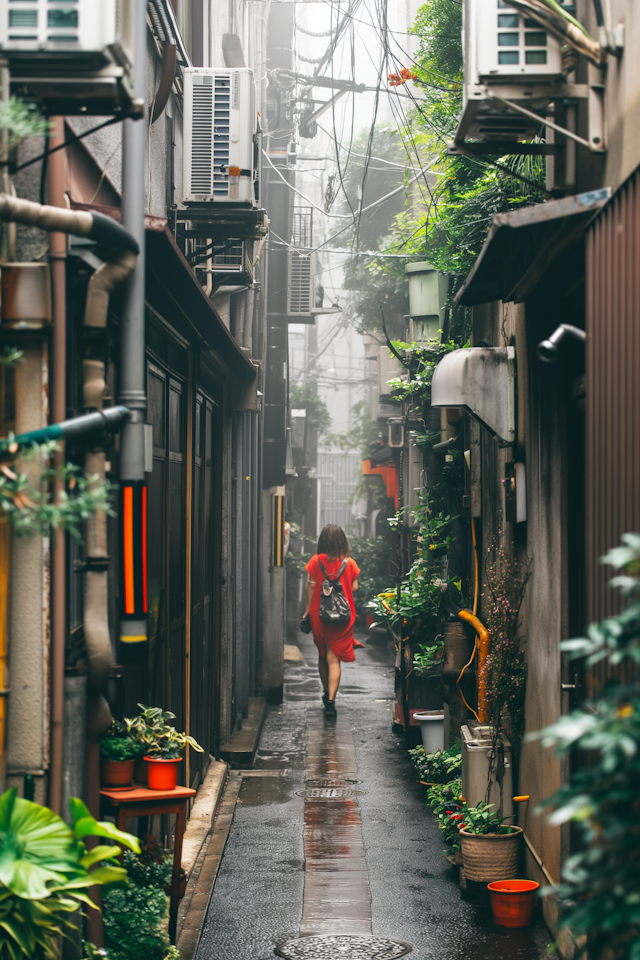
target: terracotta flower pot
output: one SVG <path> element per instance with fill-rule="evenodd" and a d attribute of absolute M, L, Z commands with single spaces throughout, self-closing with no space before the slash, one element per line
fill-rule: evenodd
<path fill-rule="evenodd" d="M 135 759 L 120 761 L 109 761 L 101 760 L 101 782 L 104 787 L 124 787 L 128 786 L 132 783 L 133 779 L 135 764 Z"/>
<path fill-rule="evenodd" d="M 489 884 L 495 881 L 512 879 L 518 872 L 518 861 L 522 829 L 514 826 L 511 834 L 498 834 L 476 835 L 461 829 L 460 834 L 464 873 L 467 880 Z"/>
<path fill-rule="evenodd" d="M 178 765 L 181 761 L 181 758 L 173 759 L 165 759 L 146 756 L 144 758 L 147 762 L 147 785 L 149 789 L 166 791 L 175 789 L 177 782 Z"/>
<path fill-rule="evenodd" d="M 493 919 L 496 925 L 512 928 L 526 927 L 533 922 L 535 892 L 540 887 L 537 882 L 526 880 L 504 880 L 488 884 L 488 888 L 490 893 Z"/>

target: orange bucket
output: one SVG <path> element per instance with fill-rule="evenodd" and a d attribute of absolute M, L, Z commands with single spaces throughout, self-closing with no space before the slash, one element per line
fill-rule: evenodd
<path fill-rule="evenodd" d="M 147 769 L 147 783 L 148 789 L 154 790 L 169 791 L 175 789 L 177 785 L 178 764 L 181 762 L 181 758 L 173 759 L 164 759 L 145 756 L 144 759 L 148 762 Z"/>
<path fill-rule="evenodd" d="M 495 924 L 505 927 L 515 928 L 529 926 L 533 920 L 535 891 L 540 887 L 537 882 L 526 880 L 501 880 L 488 884 L 488 889 L 490 893 L 493 918 Z"/>

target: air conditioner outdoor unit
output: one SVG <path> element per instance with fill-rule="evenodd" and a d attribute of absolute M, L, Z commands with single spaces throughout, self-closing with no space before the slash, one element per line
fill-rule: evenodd
<path fill-rule="evenodd" d="M 135 101 L 131 78 L 134 38 L 134 0 L 55 0 L 0 0 L 0 56 L 9 60 L 12 89 L 35 98 L 47 113 L 98 115 L 123 111 L 129 114 L 140 113 L 144 104 Z"/>
<path fill-rule="evenodd" d="M 564 81 L 560 43 L 555 36 L 533 19 L 520 14 L 504 0 L 465 0 L 463 8 L 464 94 L 463 113 L 455 139 L 459 142 L 465 139 L 506 141 L 532 139 L 540 132 L 546 108 L 553 93 L 553 85 Z M 505 99 L 519 103 L 540 116 L 539 120 L 518 112 L 493 96 L 493 91 Z"/>
<path fill-rule="evenodd" d="M 315 252 L 302 251 L 290 246 L 288 253 L 288 270 L 287 313 L 292 317 L 310 318 L 315 315 L 316 299 L 315 300 L 317 266 Z"/>
<path fill-rule="evenodd" d="M 184 110 L 183 203 L 188 204 L 249 204 L 256 207 L 255 184 L 257 176 L 257 120 L 253 71 L 246 68 L 187 68 L 184 72 Z"/>

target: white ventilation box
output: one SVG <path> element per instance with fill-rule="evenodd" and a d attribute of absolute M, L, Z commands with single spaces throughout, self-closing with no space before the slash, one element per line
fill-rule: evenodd
<path fill-rule="evenodd" d="M 288 268 L 287 313 L 293 317 L 310 317 L 315 314 L 316 300 L 316 286 L 315 282 L 317 267 L 316 256 L 315 252 L 301 251 L 290 246 L 288 253 Z"/>
<path fill-rule="evenodd" d="M 143 103 L 135 103 L 131 77 L 134 42 L 134 0 L 4 0 L 0 0 L 0 55 L 9 61 L 12 88 L 23 96 L 32 97 L 50 113 L 79 114 L 92 115 L 117 112 L 140 113 Z"/>
<path fill-rule="evenodd" d="M 257 177 L 257 120 L 253 71 L 245 68 L 187 68 L 184 72 L 184 113 L 183 202 L 187 204 L 204 204 L 215 203 L 256 205 L 254 182 Z"/>
<path fill-rule="evenodd" d="M 523 16 L 504 0 L 465 0 L 463 11 L 464 85 L 463 112 L 455 137 L 457 142 L 467 139 L 502 142 L 534 139 L 540 132 L 554 84 L 564 82 L 561 47 L 556 37 L 533 19 Z M 493 93 L 509 101 L 517 103 L 540 116 L 539 120 L 525 115 L 492 96 Z"/>
<path fill-rule="evenodd" d="M 534 20 L 520 14 L 504 0 L 464 0 L 464 25 L 465 83 L 481 83 L 496 79 L 518 82 L 522 80 L 528 82 L 558 80 L 562 78 L 562 56 L 560 44 L 556 37 Z"/>
<path fill-rule="evenodd" d="M 19 53 L 37 61 L 65 64 L 68 69 L 81 62 L 90 63 L 97 67 L 113 61 L 130 66 L 132 61 L 133 27 L 132 19 L 134 0 L 63 0 L 0 0 L 0 48 L 14 60 Z"/>
<path fill-rule="evenodd" d="M 408 380 L 409 371 L 401 365 L 397 358 L 392 354 L 386 345 L 379 347 L 378 354 L 378 385 L 379 403 L 392 398 L 392 388 L 388 385 L 388 381 L 395 379 Z"/>

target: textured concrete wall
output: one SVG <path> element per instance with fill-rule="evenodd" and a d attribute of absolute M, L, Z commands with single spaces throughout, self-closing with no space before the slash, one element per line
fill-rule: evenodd
<path fill-rule="evenodd" d="M 49 596 L 48 541 L 36 534 L 30 537 L 14 537 L 11 579 L 10 648 L 10 694 L 8 706 L 7 772 L 9 785 L 15 785 L 27 771 L 38 776 L 36 799 L 45 799 L 42 778 L 48 765 L 49 741 L 49 641 L 48 612 Z M 47 362 L 46 345 L 42 342 L 34 341 L 24 347 L 23 361 L 15 366 L 16 395 L 16 434 L 46 425 L 47 409 Z M 21 464 L 33 485 L 38 485 L 43 462 L 38 459 Z"/>

